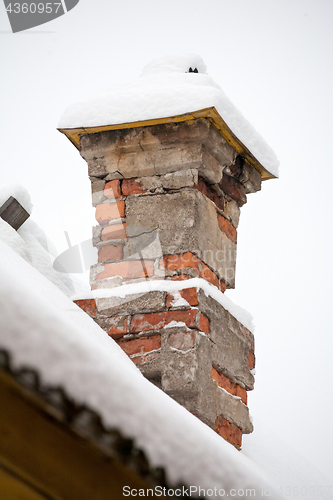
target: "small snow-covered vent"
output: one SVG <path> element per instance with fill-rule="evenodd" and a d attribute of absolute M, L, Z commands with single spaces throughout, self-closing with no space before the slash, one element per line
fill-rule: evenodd
<path fill-rule="evenodd" d="M 0 217 L 9 224 L 17 231 L 22 225 L 30 216 L 30 215 L 23 207 L 15 198 L 11 196 L 0 208 Z"/>

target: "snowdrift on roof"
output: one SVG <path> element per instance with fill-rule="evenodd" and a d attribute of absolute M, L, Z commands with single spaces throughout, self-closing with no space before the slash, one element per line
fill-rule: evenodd
<path fill-rule="evenodd" d="M 143 377 L 141 373 L 121 349 L 95 322 L 59 290 L 4 242 L 0 242 L 0 250 L 2 257 L 0 261 L 0 348 L 9 353 L 15 369 L 26 367 L 38 373 L 43 384 L 53 387 L 60 387 L 78 404 L 85 405 L 99 414 L 106 428 L 119 429 L 122 435 L 133 439 L 138 447 L 144 450 L 151 464 L 164 467 L 169 481 L 173 484 L 186 484 L 203 488 L 232 489 L 255 489 L 259 498 L 261 489 L 270 487 L 257 467 L 211 429 Z M 279 498 L 273 493 L 271 498 Z M 211 498 L 219 497 L 213 494 Z"/>
<path fill-rule="evenodd" d="M 193 54 L 187 54 L 179 56 L 168 56 L 157 59 L 149 63 L 144 69 L 140 77 L 126 83 L 115 85 L 91 98 L 85 101 L 76 103 L 68 107 L 58 123 L 59 128 L 71 128 L 92 127 L 112 125 L 170 117 L 196 111 L 210 107 L 215 107 L 223 119 L 237 137 L 251 152 L 254 157 L 271 173 L 277 177 L 279 163 L 275 154 L 254 128 L 237 109 L 222 90 L 206 72 L 206 67 L 201 57 Z"/>

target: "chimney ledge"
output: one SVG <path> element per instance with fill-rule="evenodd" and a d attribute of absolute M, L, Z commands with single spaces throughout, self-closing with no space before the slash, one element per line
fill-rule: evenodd
<path fill-rule="evenodd" d="M 277 178 L 278 177 L 265 168 L 244 144 L 240 141 L 220 115 L 215 107 L 208 107 L 189 113 L 173 116 L 126 123 L 87 127 L 65 128 L 58 128 L 59 132 L 63 133 L 74 145 L 78 149 L 80 149 L 80 137 L 86 134 L 90 135 L 95 133 L 116 130 L 129 129 L 169 123 L 191 122 L 199 118 L 208 118 L 210 122 L 214 124 L 222 136 L 235 150 L 239 154 L 252 166 L 260 173 L 262 180 L 265 180 Z"/>
<path fill-rule="evenodd" d="M 199 278 L 192 278 L 182 281 L 175 281 L 159 279 L 153 280 L 147 280 L 129 284 L 126 284 L 112 288 L 106 288 L 94 290 L 83 295 L 79 294 L 71 297 L 72 301 L 95 299 L 95 300 L 113 297 L 125 298 L 125 297 L 136 294 L 142 294 L 154 291 L 161 291 L 172 292 L 194 287 L 203 290 L 206 296 L 210 296 L 220 304 L 238 321 L 250 332 L 254 331 L 252 316 L 242 308 L 234 303 L 224 294 L 213 285 L 209 284 L 205 279 Z"/>

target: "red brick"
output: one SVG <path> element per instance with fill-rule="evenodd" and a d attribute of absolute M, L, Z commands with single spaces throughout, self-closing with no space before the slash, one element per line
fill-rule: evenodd
<path fill-rule="evenodd" d="M 195 255 L 190 252 L 185 252 L 187 253 L 172 255 L 173 254 L 166 255 L 162 258 L 160 262 L 160 266 L 168 270 L 173 271 L 178 270 L 182 270 L 190 267 L 198 271 L 198 265 L 200 261 Z"/>
<path fill-rule="evenodd" d="M 207 334 L 209 333 L 209 319 L 204 314 L 200 313 L 199 322 L 199 327 L 200 331 L 201 331 Z"/>
<path fill-rule="evenodd" d="M 231 382 L 229 378 L 224 375 L 216 370 L 213 366 L 211 372 L 211 378 L 218 383 L 218 385 L 224 389 L 228 392 L 233 395 L 235 395 L 235 384 Z"/>
<path fill-rule="evenodd" d="M 192 309 L 190 310 L 167 311 L 154 313 L 140 314 L 135 315 L 132 317 L 131 328 L 131 332 L 136 332 L 162 329 L 166 327 L 171 321 L 184 322 L 188 328 L 196 328 L 196 323 L 197 309 Z"/>
<path fill-rule="evenodd" d="M 109 260 L 121 260 L 123 257 L 123 250 L 124 244 L 116 244 L 114 245 L 107 245 L 100 248 L 98 252 L 98 262 L 101 262 Z"/>
<path fill-rule="evenodd" d="M 157 350 L 161 348 L 161 335 L 154 335 L 152 336 L 148 336 L 142 337 L 135 339 L 123 341 L 119 342 L 119 346 L 123 349 L 126 354 L 130 356 L 137 355 L 141 355 L 153 351 Z"/>
<path fill-rule="evenodd" d="M 253 352 L 249 351 L 248 358 L 250 371 L 251 370 L 255 368 L 255 356 Z"/>
<path fill-rule="evenodd" d="M 228 196 L 235 200 L 239 206 L 243 206 L 247 201 L 245 190 L 241 183 L 234 178 L 224 173 L 221 181 L 219 185 L 224 193 Z"/>
<path fill-rule="evenodd" d="M 193 187 L 198 190 L 203 194 L 209 198 L 210 198 L 210 194 L 211 190 L 210 189 L 203 180 L 203 179 L 199 177 L 198 179 L 198 183 Z"/>
<path fill-rule="evenodd" d="M 119 201 L 115 203 L 111 203 L 97 204 L 96 209 L 95 218 L 99 224 L 105 224 L 109 222 L 114 219 L 120 218 L 125 216 L 125 201 Z"/>
<path fill-rule="evenodd" d="M 217 276 L 203 263 L 200 263 L 199 267 L 198 265 L 199 271 L 199 276 L 212 284 L 217 287 L 219 286 L 219 280 Z"/>
<path fill-rule="evenodd" d="M 206 184 L 200 176 L 198 179 L 198 183 L 193 187 L 198 190 L 204 194 L 208 197 L 208 188 Z"/>
<path fill-rule="evenodd" d="M 108 263 L 104 264 L 104 270 L 96 276 L 96 280 L 108 278 L 116 276 L 120 276 L 124 278 L 131 278 L 150 277 L 154 275 L 154 261 L 120 261 L 122 262 Z"/>
<path fill-rule="evenodd" d="M 224 205 L 223 200 L 221 200 L 217 194 L 205 183 L 203 179 L 199 177 L 198 182 L 193 188 L 198 189 L 198 190 L 212 201 L 214 202 L 216 206 L 222 210 L 224 209 Z"/>
<path fill-rule="evenodd" d="M 179 290 L 180 295 L 183 299 L 187 301 L 189 305 L 194 306 L 198 305 L 198 300 L 197 289 L 194 287 L 190 288 L 184 289 L 183 290 Z M 166 305 L 168 307 L 173 307 L 172 303 L 175 299 L 175 293 L 173 292 L 174 293 L 167 294 Z"/>
<path fill-rule="evenodd" d="M 221 279 L 220 282 L 220 289 L 223 294 L 226 290 L 226 285 Z"/>
<path fill-rule="evenodd" d="M 245 405 L 247 405 L 247 394 L 246 390 L 239 385 L 240 384 L 235 384 L 235 395 L 240 398 Z"/>
<path fill-rule="evenodd" d="M 97 310 L 96 306 L 96 302 L 95 299 L 83 299 L 79 300 L 74 300 L 74 303 L 77 305 L 85 312 L 91 317 L 94 318 L 96 315 Z"/>
<path fill-rule="evenodd" d="M 106 184 L 104 190 L 104 194 L 107 198 L 112 199 L 118 198 L 122 199 L 121 194 L 120 181 L 118 180 L 113 180 L 107 183 Z"/>
<path fill-rule="evenodd" d="M 237 232 L 233 225 L 225 218 L 219 214 L 217 214 L 219 227 L 222 232 L 232 241 L 237 244 Z"/>
<path fill-rule="evenodd" d="M 240 428 L 233 424 L 229 422 L 220 415 L 217 418 L 215 422 L 215 430 L 220 436 L 240 450 L 242 443 L 242 432 Z"/>
<path fill-rule="evenodd" d="M 174 295 L 168 293 L 166 297 L 166 307 L 172 307 L 172 302 L 173 302 L 175 298 L 174 299 Z"/>
<path fill-rule="evenodd" d="M 198 296 L 197 289 L 194 287 L 190 288 L 187 288 L 180 290 L 180 293 L 181 297 L 185 299 L 191 306 L 195 306 L 198 305 L 199 301 L 198 300 Z"/>
<path fill-rule="evenodd" d="M 247 393 L 245 389 L 244 389 L 238 384 L 233 383 L 230 379 L 221 373 L 217 372 L 217 370 L 213 367 L 212 366 L 211 374 L 211 378 L 218 383 L 219 386 L 224 389 L 232 395 L 236 396 L 240 398 L 244 404 L 247 404 Z"/>
<path fill-rule="evenodd" d="M 121 223 L 123 224 L 114 224 L 106 227 L 102 229 L 101 235 L 101 239 L 102 241 L 106 241 L 114 239 L 125 239 L 126 237 L 126 223 Z"/>
<path fill-rule="evenodd" d="M 146 192 L 146 191 L 142 186 L 142 185 L 138 180 L 134 178 L 129 178 L 131 179 L 124 179 L 122 182 L 122 192 L 124 196 L 126 196 L 136 194 L 140 194 Z"/>
<path fill-rule="evenodd" d="M 170 346 L 171 347 L 178 350 L 187 350 L 192 348 L 195 346 L 195 342 L 196 338 L 195 332 L 191 332 L 187 331 L 188 332 L 178 332 L 172 333 L 169 335 L 168 342 Z"/>
<path fill-rule="evenodd" d="M 108 333 L 112 338 L 117 339 L 121 337 L 128 332 L 129 318 L 128 316 L 114 316 L 109 318 L 109 322 L 110 326 Z"/>
<path fill-rule="evenodd" d="M 160 352 L 154 352 L 156 351 L 145 354 L 143 354 L 139 356 L 134 356 L 130 358 L 135 364 L 143 364 L 147 362 L 151 361 L 157 358 L 160 354 Z"/>
<path fill-rule="evenodd" d="M 209 269 L 207 265 L 203 263 L 200 259 L 190 252 L 187 252 L 183 254 L 176 254 L 174 255 L 170 254 L 166 255 L 161 259 L 160 263 L 160 267 L 164 267 L 166 270 L 173 271 L 181 270 L 185 269 L 190 268 L 194 269 L 197 273 L 199 277 L 203 278 L 217 287 L 219 286 L 219 281 L 217 277 L 214 272 Z"/>

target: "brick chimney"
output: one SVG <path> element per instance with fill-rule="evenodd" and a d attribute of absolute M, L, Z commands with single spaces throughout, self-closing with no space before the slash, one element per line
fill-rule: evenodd
<path fill-rule="evenodd" d="M 100 127 L 61 129 L 79 149 L 80 153 L 87 162 L 98 226 L 93 228 L 93 244 L 98 248 L 98 262 L 91 267 L 91 286 L 96 298 L 76 301 L 125 351 L 146 377 L 235 446 L 241 448 L 242 434 L 253 431 L 247 404 L 247 393 L 254 385 L 254 337 L 248 326 L 241 323 L 223 295 L 226 288 L 234 288 L 238 223 L 241 206 L 247 202 L 247 194 L 260 190 L 262 179 L 273 177 L 232 132 L 214 107 L 193 113 L 143 122 Z"/>

